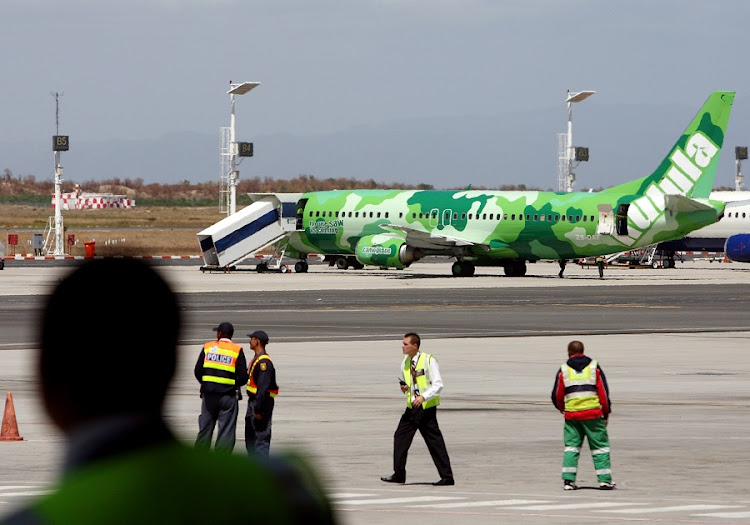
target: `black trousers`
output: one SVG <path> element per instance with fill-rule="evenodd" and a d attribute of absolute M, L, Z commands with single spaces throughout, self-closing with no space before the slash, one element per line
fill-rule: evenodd
<path fill-rule="evenodd" d="M 420 408 L 407 408 L 401 418 L 394 435 L 394 476 L 404 479 L 406 478 L 406 465 L 408 452 L 415 434 L 418 429 L 426 443 L 428 450 L 437 469 L 441 479 L 452 479 L 453 476 L 449 458 L 443 437 L 436 418 L 437 406 L 426 409 Z"/>

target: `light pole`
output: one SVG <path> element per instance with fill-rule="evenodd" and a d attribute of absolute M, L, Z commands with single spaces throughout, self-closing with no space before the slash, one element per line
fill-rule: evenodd
<path fill-rule="evenodd" d="M 59 135 L 59 101 L 60 93 L 56 92 L 50 94 L 55 98 L 56 110 L 56 135 L 53 136 L 53 145 L 55 172 L 55 210 L 54 223 L 55 227 L 54 248 L 53 254 L 57 256 L 65 254 L 63 240 L 64 226 L 62 212 L 61 192 L 63 169 L 61 165 L 60 156 L 62 151 L 68 151 L 69 147 L 69 137 Z"/>
<path fill-rule="evenodd" d="M 735 148 L 736 164 L 735 189 L 737 191 L 742 191 L 744 187 L 743 182 L 743 176 L 741 170 L 741 160 L 748 160 L 748 148 L 745 146 L 739 146 Z"/>
<path fill-rule="evenodd" d="M 258 86 L 261 82 L 245 82 L 238 84 L 230 82 L 230 89 L 227 94 L 230 94 L 231 104 L 230 135 L 230 153 L 229 186 L 229 195 L 230 201 L 228 209 L 228 215 L 233 215 L 236 211 L 236 189 L 239 173 L 236 169 L 236 158 L 238 155 L 238 146 L 235 137 L 235 95 L 243 95 Z"/>
<path fill-rule="evenodd" d="M 573 162 L 575 158 L 573 142 L 572 141 L 572 104 L 584 100 L 595 93 L 595 91 L 589 91 L 571 92 L 568 90 L 568 95 L 566 100 L 568 111 L 567 140 L 567 145 L 566 149 L 567 155 L 566 159 L 567 161 L 566 192 L 572 192 L 575 181 L 575 175 L 573 172 Z"/>

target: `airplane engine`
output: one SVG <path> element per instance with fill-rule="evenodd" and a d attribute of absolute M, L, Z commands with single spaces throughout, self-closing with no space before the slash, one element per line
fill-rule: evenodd
<path fill-rule="evenodd" d="M 733 235 L 727 238 L 724 248 L 725 256 L 730 260 L 736 262 L 750 262 L 750 233 L 746 234 L 739 234 Z"/>
<path fill-rule="evenodd" d="M 355 254 L 358 261 L 363 264 L 368 265 L 391 267 L 400 269 L 408 266 L 413 262 L 425 256 L 419 250 L 407 245 L 404 239 L 398 235 L 388 234 L 377 234 L 360 238 L 355 249 Z"/>

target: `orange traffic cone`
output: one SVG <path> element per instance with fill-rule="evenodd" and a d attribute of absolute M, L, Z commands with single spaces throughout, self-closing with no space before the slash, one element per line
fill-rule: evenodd
<path fill-rule="evenodd" d="M 4 413 L 0 435 L 0 441 L 19 441 L 24 439 L 19 434 L 13 401 L 12 395 L 9 391 L 7 394 Z"/>

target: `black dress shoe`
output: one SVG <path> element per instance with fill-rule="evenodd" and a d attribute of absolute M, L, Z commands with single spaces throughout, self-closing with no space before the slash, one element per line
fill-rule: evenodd
<path fill-rule="evenodd" d="M 393 483 L 397 483 L 401 484 L 405 483 L 405 479 L 399 477 L 394 474 L 393 475 L 386 477 L 381 477 L 381 480 L 385 482 Z"/>
<path fill-rule="evenodd" d="M 455 482 L 453 478 L 444 478 L 432 484 L 435 486 L 450 486 L 455 485 Z"/>

